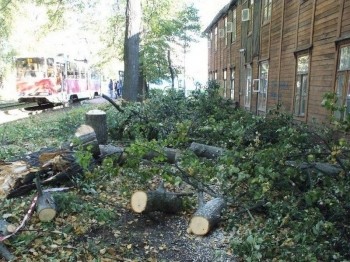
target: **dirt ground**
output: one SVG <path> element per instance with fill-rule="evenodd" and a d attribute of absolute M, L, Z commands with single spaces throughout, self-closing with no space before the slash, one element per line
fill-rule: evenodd
<path fill-rule="evenodd" d="M 111 256 L 111 261 L 144 261 L 189 262 L 196 261 L 201 262 L 223 262 L 236 261 L 229 247 L 229 236 L 219 227 L 212 231 L 209 235 L 201 237 L 186 233 L 188 222 L 187 218 L 183 215 L 169 215 L 161 213 L 143 214 L 134 213 L 127 209 L 123 209 L 119 218 L 113 225 L 107 226 L 97 226 L 93 228 L 82 238 L 76 239 L 76 241 L 89 241 L 89 239 L 98 240 L 107 244 L 106 252 L 109 252 Z M 124 247 L 122 257 L 118 257 L 118 251 L 120 247 Z"/>

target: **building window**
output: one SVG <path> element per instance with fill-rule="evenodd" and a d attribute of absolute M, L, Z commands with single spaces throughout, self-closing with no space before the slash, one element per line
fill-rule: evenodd
<path fill-rule="evenodd" d="M 343 46 L 339 48 L 339 64 L 337 70 L 336 88 L 337 100 L 337 106 L 342 109 L 336 112 L 335 111 L 335 115 L 339 120 L 344 120 L 346 116 L 350 113 L 350 45 Z"/>
<path fill-rule="evenodd" d="M 227 69 L 224 69 L 223 72 L 223 89 L 224 93 L 223 95 L 226 99 L 227 95 Z"/>
<path fill-rule="evenodd" d="M 266 112 L 267 102 L 267 95 L 268 83 L 268 79 L 269 65 L 267 61 L 263 61 L 265 62 L 261 62 L 259 66 L 259 83 L 258 102 L 258 110 L 262 112 Z"/>
<path fill-rule="evenodd" d="M 270 21 L 271 17 L 272 1 L 273 0 L 263 0 L 263 21 L 262 19 L 263 24 L 264 24 Z"/>
<path fill-rule="evenodd" d="M 218 27 L 216 26 L 214 30 L 214 45 L 215 51 L 217 51 L 218 45 Z"/>
<path fill-rule="evenodd" d="M 230 97 L 233 101 L 234 97 L 234 89 L 235 85 L 234 87 L 235 76 L 235 72 L 234 68 L 231 68 L 230 81 Z"/>
<path fill-rule="evenodd" d="M 308 54 L 305 54 L 297 56 L 297 63 L 296 82 L 295 93 L 294 110 L 294 114 L 297 116 L 305 116 L 306 108 L 307 104 L 308 88 L 308 82 L 309 60 L 309 56 Z"/>
<path fill-rule="evenodd" d="M 214 80 L 217 81 L 217 71 L 215 71 L 214 74 Z"/>
<path fill-rule="evenodd" d="M 236 33 L 237 35 L 236 30 L 237 32 L 236 27 L 237 22 L 236 13 L 236 9 L 235 9 L 233 10 L 232 11 L 232 21 L 231 36 L 231 43 L 235 42 L 236 40 Z"/>
<path fill-rule="evenodd" d="M 246 109 L 250 109 L 251 99 L 251 92 L 252 74 L 252 69 L 250 65 L 247 65 L 246 70 L 246 80 L 244 96 L 244 105 Z"/>
<path fill-rule="evenodd" d="M 224 19 L 224 31 L 225 37 L 224 35 L 225 40 L 225 44 L 227 47 L 228 41 L 227 29 L 228 27 L 228 20 L 227 15 Z"/>
<path fill-rule="evenodd" d="M 253 30 L 253 20 L 254 4 L 254 0 L 248 0 L 248 4 L 249 14 L 250 18 L 249 16 L 248 29 L 248 34 L 251 34 Z"/>

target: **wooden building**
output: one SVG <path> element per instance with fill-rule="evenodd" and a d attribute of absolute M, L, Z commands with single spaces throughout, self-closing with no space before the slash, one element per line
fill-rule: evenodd
<path fill-rule="evenodd" d="M 217 80 L 222 88 L 222 95 L 238 102 L 241 107 L 256 114 L 263 115 L 269 110 L 280 104 L 284 110 L 293 113 L 295 119 L 305 122 L 316 120 L 321 123 L 329 120 L 329 113 L 321 104 L 325 93 L 332 92 L 337 93 L 339 105 L 349 105 L 346 111 L 350 113 L 350 0 L 231 0 L 216 16 L 205 31 L 208 37 L 208 66 L 209 80 Z M 344 113 L 337 112 L 337 117 L 344 117 Z"/>

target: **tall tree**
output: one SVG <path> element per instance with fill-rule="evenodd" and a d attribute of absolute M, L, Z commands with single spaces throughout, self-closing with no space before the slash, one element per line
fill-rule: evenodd
<path fill-rule="evenodd" d="M 171 79 L 173 87 L 175 77 L 179 73 L 184 70 L 182 59 L 180 58 L 181 54 L 189 48 L 191 42 L 195 42 L 199 35 L 200 29 L 198 10 L 192 6 L 183 5 L 180 1 L 161 0 L 156 2 L 150 0 L 144 7 L 144 23 L 145 27 L 142 42 L 141 56 L 144 76 L 147 82 L 156 83 L 160 80 L 166 80 Z"/>
<path fill-rule="evenodd" d="M 124 79 L 123 96 L 126 100 L 131 101 L 136 101 L 141 98 L 142 94 L 142 84 L 140 80 L 140 45 L 141 23 L 142 12 L 141 11 L 141 0 L 127 0 L 126 13 L 126 26 L 124 48 Z"/>

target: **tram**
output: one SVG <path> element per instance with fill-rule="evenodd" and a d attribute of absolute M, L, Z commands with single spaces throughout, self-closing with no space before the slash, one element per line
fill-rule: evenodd
<path fill-rule="evenodd" d="M 79 99 L 90 99 L 101 94 L 101 78 L 97 71 L 89 67 L 86 59 L 71 59 L 62 53 L 56 56 L 28 56 L 18 57 L 15 59 L 16 75 L 16 89 L 18 97 L 18 102 L 25 102 L 36 103 L 40 106 L 46 104 L 67 104 Z"/>

